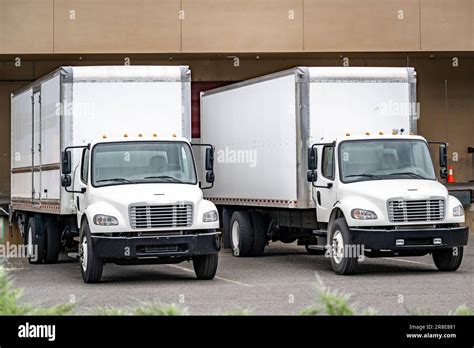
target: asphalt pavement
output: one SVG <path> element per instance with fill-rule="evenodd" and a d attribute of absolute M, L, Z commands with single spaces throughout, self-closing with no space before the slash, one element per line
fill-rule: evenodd
<path fill-rule="evenodd" d="M 414 311 L 435 314 L 447 314 L 463 303 L 474 310 L 474 242 L 465 248 L 463 263 L 458 271 L 446 273 L 437 271 L 430 256 L 416 257 L 366 259 L 360 263 L 356 274 L 349 276 L 334 275 L 329 260 L 322 256 L 309 256 L 304 248 L 293 244 L 272 243 L 267 248 L 264 256 L 256 258 L 235 258 L 228 249 L 220 253 L 219 266 L 216 278 L 211 281 L 200 281 L 195 278 L 192 263 L 187 262 L 175 265 L 118 266 L 108 263 L 104 268 L 102 282 L 98 284 L 85 284 L 82 280 L 79 262 L 65 257 L 58 264 L 30 265 L 25 259 L 10 261 L 10 274 L 15 287 L 22 288 L 24 293 L 22 301 L 41 306 L 70 302 L 75 302 L 75 313 L 92 314 L 97 307 L 113 307 L 126 309 L 148 302 L 179 305 L 190 314 L 219 314 L 245 309 L 254 314 L 294 315 L 317 302 L 316 282 L 319 277 L 324 285 L 332 289 L 351 294 L 351 301 L 360 312 L 370 308 L 381 314 L 408 314 Z"/>

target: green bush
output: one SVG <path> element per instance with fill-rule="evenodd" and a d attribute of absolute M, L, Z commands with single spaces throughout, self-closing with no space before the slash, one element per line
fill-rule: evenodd
<path fill-rule="evenodd" d="M 314 305 L 304 309 L 300 313 L 300 315 L 318 315 L 323 314 L 340 316 L 343 315 L 355 315 L 357 314 L 354 308 L 349 302 L 351 296 L 350 294 L 346 294 L 337 290 L 333 290 L 328 287 L 326 287 L 318 275 L 315 286 L 317 295 L 317 303 Z"/>
<path fill-rule="evenodd" d="M 474 315 L 474 311 L 466 306 L 465 304 L 462 305 L 457 307 L 452 314 L 450 311 L 450 314 L 455 315 L 466 316 L 470 316 Z"/>

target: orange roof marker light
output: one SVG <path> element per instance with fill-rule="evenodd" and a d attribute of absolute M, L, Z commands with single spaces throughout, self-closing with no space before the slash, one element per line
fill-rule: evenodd
<path fill-rule="evenodd" d="M 370 132 L 366 132 L 365 135 L 370 135 Z"/>
<path fill-rule="evenodd" d="M 350 133 L 347 133 L 344 135 L 349 136 L 350 136 Z"/>
<path fill-rule="evenodd" d="M 380 131 L 379 134 L 380 135 L 384 135 L 384 132 Z"/>
<path fill-rule="evenodd" d="M 105 139 L 108 137 L 104 134 L 103 136 L 102 134 L 102 138 Z"/>
<path fill-rule="evenodd" d="M 176 138 L 174 137 L 176 137 L 178 136 L 174 133 L 173 132 L 172 137 Z"/>
<path fill-rule="evenodd" d="M 125 137 L 128 137 L 128 134 L 126 133 L 125 132 L 123 136 Z"/>
<path fill-rule="evenodd" d="M 142 133 L 139 133 L 138 136 L 141 137 L 143 136 Z"/>
<path fill-rule="evenodd" d="M 157 137 L 157 133 L 153 133 L 153 137 Z"/>

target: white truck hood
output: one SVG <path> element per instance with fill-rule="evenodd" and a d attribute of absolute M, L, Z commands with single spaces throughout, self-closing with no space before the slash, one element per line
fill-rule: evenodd
<path fill-rule="evenodd" d="M 372 200 L 373 199 L 380 201 L 386 202 L 387 199 L 395 198 L 410 199 L 426 199 L 432 197 L 441 197 L 447 200 L 448 192 L 445 186 L 434 180 L 408 179 L 395 179 L 391 180 L 373 180 L 344 184 L 343 195 L 353 195 Z"/>
<path fill-rule="evenodd" d="M 118 226 L 97 226 L 90 223 L 91 233 L 132 232 L 148 231 L 148 229 L 132 229 L 129 219 L 129 209 L 131 205 L 141 205 L 145 206 L 164 205 L 171 205 L 183 203 L 190 203 L 193 207 L 193 224 L 185 229 L 194 229 L 203 230 L 216 229 L 220 226 L 218 221 L 208 222 L 203 222 L 203 214 L 212 211 L 216 211 L 215 205 L 211 202 L 203 199 L 202 190 L 196 185 L 173 183 L 143 183 L 137 184 L 111 185 L 111 186 L 93 188 L 87 192 L 89 202 L 85 212 L 90 222 L 96 214 L 101 214 L 113 216 L 118 219 Z M 179 230 L 184 229 L 181 227 L 163 228 L 169 230 Z"/>
<path fill-rule="evenodd" d="M 463 221 L 463 217 L 453 219 L 451 211 L 453 206 L 460 203 L 453 197 L 448 196 L 448 191 L 445 186 L 438 182 L 433 180 L 411 179 L 394 179 L 392 180 L 374 180 L 342 184 L 339 187 L 336 206 L 342 209 L 350 226 L 370 226 L 393 225 L 389 220 L 388 215 L 387 201 L 392 199 L 409 200 L 424 200 L 436 198 L 445 200 L 447 213 L 446 218 L 442 220 L 445 223 L 457 223 Z M 363 209 L 375 212 L 378 218 L 375 220 L 356 220 L 351 217 L 351 211 L 356 208 Z M 425 220 L 417 222 L 401 222 L 396 224 L 426 224 Z"/>
<path fill-rule="evenodd" d="M 185 201 L 196 202 L 202 199 L 202 191 L 195 185 L 171 183 L 170 184 L 160 183 L 149 183 L 147 184 L 136 184 L 114 185 L 94 189 L 94 200 L 97 199 L 103 202 L 107 202 L 115 204 L 122 204 L 127 206 L 131 204 L 140 203 L 145 203 L 151 205 L 173 203 L 180 201 Z"/>

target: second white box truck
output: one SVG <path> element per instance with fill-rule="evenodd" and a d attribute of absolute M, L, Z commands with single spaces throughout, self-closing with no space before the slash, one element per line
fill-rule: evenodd
<path fill-rule="evenodd" d="M 96 67 L 63 67 L 12 94 L 11 177 L 11 222 L 17 224 L 26 242 L 30 263 L 57 262 L 60 250 L 79 253 L 83 278 L 86 283 L 100 281 L 105 261 L 123 264 L 150 263 L 176 263 L 187 260 L 193 260 L 196 275 L 200 279 L 212 279 L 216 273 L 219 247 L 218 215 L 214 204 L 204 199 L 197 177 L 191 142 L 191 114 L 190 69 L 185 66 L 100 66 Z M 207 178 L 212 181 L 212 147 L 206 148 L 208 174 Z"/>
<path fill-rule="evenodd" d="M 453 271 L 459 267 L 468 238 L 468 228 L 460 225 L 464 223 L 463 207 L 455 197 L 449 195 L 446 187 L 437 181 L 427 141 L 416 134 L 416 74 L 413 68 L 366 68 L 300 67 L 201 93 L 201 142 L 215 144 L 216 172 L 217 179 L 213 188 L 206 195 L 221 210 L 225 245 L 232 248 L 235 256 L 262 255 L 267 241 L 300 242 L 311 254 L 325 253 L 330 259 L 334 271 L 339 274 L 353 273 L 361 255 L 372 256 L 402 255 L 417 256 L 431 253 L 438 270 Z M 446 175 L 446 144 L 440 144 L 441 177 Z"/>

